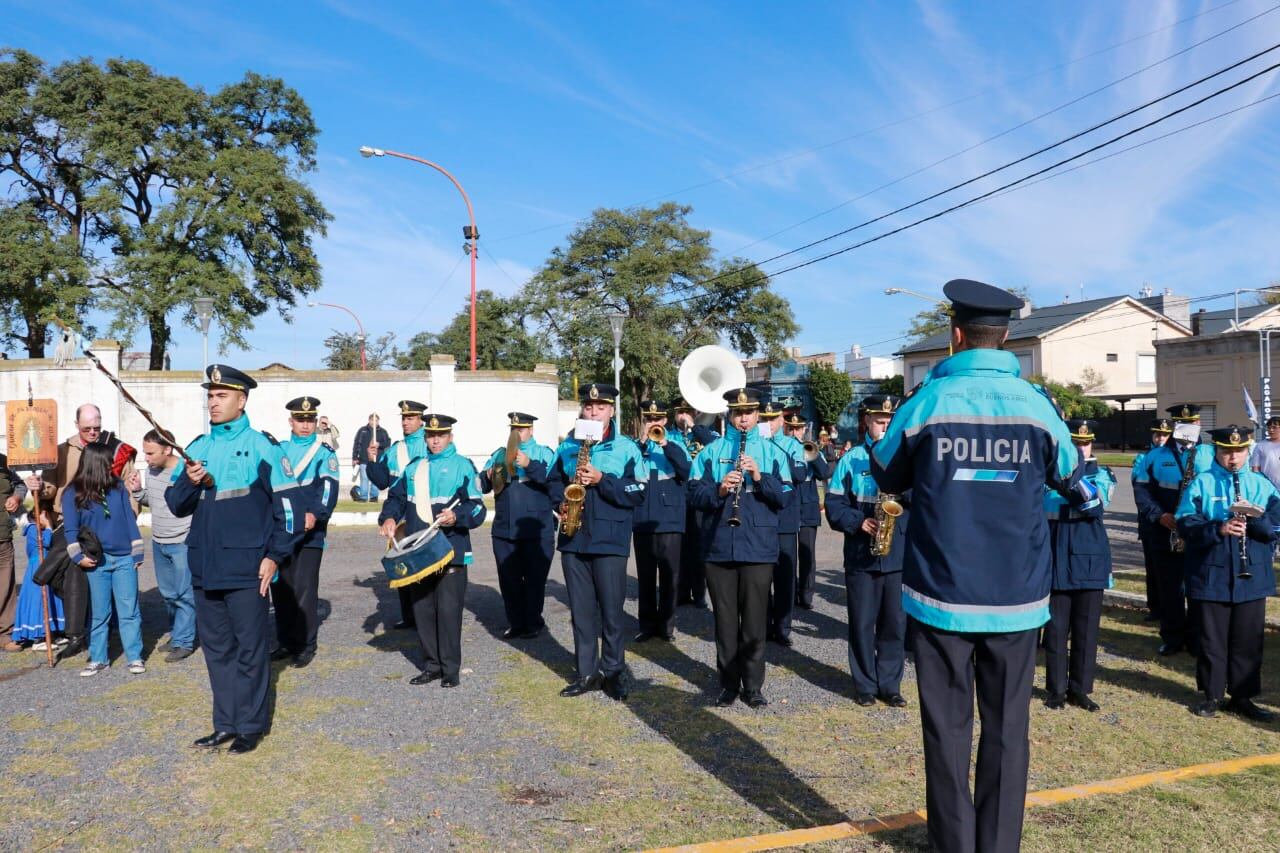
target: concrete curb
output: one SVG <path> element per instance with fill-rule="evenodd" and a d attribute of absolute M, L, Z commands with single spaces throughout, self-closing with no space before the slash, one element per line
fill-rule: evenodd
<path fill-rule="evenodd" d="M 1124 607 L 1132 609 L 1145 609 L 1146 601 L 1144 595 L 1114 589 L 1104 590 L 1103 605 Z M 1266 626 L 1274 629 L 1280 629 L 1280 618 L 1272 616 L 1266 616 Z"/>

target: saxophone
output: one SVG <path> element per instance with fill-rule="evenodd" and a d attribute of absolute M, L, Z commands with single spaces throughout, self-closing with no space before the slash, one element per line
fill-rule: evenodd
<path fill-rule="evenodd" d="M 560 532 L 567 537 L 573 537 L 581 526 L 582 516 L 586 494 L 586 487 L 580 483 L 575 482 L 566 486 L 564 493 L 564 501 L 561 506 L 561 513 Z M 590 454 L 591 448 L 595 442 L 591 440 L 583 440 L 577 458 L 575 473 L 590 462 Z"/>
<path fill-rule="evenodd" d="M 896 495 L 881 492 L 878 496 L 874 511 L 874 517 L 877 523 L 877 530 L 870 547 L 871 554 L 878 557 L 887 556 L 891 551 L 896 520 L 905 510 Z"/>
<path fill-rule="evenodd" d="M 1196 445 L 1192 444 L 1186 450 L 1188 455 L 1185 467 L 1174 504 L 1175 510 L 1180 503 L 1183 494 L 1195 475 Z M 1170 552 L 1177 554 L 1183 553 L 1185 549 L 1185 542 L 1176 529 L 1170 532 Z"/>

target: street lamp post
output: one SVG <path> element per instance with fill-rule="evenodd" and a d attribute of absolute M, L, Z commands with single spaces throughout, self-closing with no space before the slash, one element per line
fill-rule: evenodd
<path fill-rule="evenodd" d="M 349 308 L 340 304 L 328 303 L 323 303 L 310 300 L 306 303 L 308 307 L 328 307 L 344 311 L 350 315 L 356 323 L 358 330 L 358 337 L 360 345 L 360 370 L 366 370 L 367 366 L 366 353 L 366 334 L 360 321 L 356 314 Z"/>
<path fill-rule="evenodd" d="M 467 208 L 470 224 L 463 227 L 464 239 L 468 241 L 465 248 L 470 257 L 470 370 L 476 371 L 476 269 L 478 248 L 477 243 L 479 235 L 470 199 L 460 183 L 449 171 L 434 162 L 409 154 L 366 146 L 362 146 L 359 150 L 363 157 L 375 157 L 392 156 L 425 165 L 439 172 L 449 179 L 461 195 Z"/>
<path fill-rule="evenodd" d="M 901 293 L 909 295 L 950 308 L 950 303 L 945 300 L 904 288 L 892 287 L 883 291 L 887 295 L 893 295 Z M 953 345 L 948 338 L 948 351 L 949 355 L 954 355 Z"/>
<path fill-rule="evenodd" d="M 214 299 L 207 297 L 199 297 L 194 300 L 195 311 L 199 322 L 202 335 L 203 361 L 202 374 L 207 371 L 209 362 L 208 355 L 208 335 L 214 308 Z M 204 424 L 206 435 L 209 431 L 208 402 L 206 394 L 204 404 L 206 415 L 204 419 Z"/>
<path fill-rule="evenodd" d="M 618 397 L 615 404 L 615 434 L 619 433 L 622 416 L 622 391 L 620 383 L 620 373 L 624 363 L 621 357 L 620 350 L 624 323 L 628 315 L 620 309 L 614 309 L 608 316 L 614 343 L 614 354 L 613 365 L 615 373 L 615 386 L 618 390 Z"/>

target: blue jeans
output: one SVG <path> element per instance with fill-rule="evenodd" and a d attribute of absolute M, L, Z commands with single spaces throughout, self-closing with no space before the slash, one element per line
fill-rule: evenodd
<path fill-rule="evenodd" d="M 158 588 L 165 602 L 172 628 L 170 642 L 173 647 L 193 650 L 196 634 L 194 599 L 191 576 L 189 568 L 187 547 L 185 543 L 161 543 L 153 541 L 153 555 Z"/>
<path fill-rule="evenodd" d="M 142 659 L 141 617 L 138 602 L 138 575 L 132 556 L 105 555 L 102 562 L 95 568 L 85 572 L 90 587 L 91 611 L 89 649 L 89 660 L 94 663 L 108 663 L 108 639 L 110 619 L 114 600 L 122 643 L 126 658 L 130 662 Z"/>
<path fill-rule="evenodd" d="M 376 501 L 379 494 L 379 489 L 369 479 L 366 471 L 367 465 L 362 463 L 359 467 L 360 484 L 359 485 L 358 494 L 361 500 L 370 501 Z"/>

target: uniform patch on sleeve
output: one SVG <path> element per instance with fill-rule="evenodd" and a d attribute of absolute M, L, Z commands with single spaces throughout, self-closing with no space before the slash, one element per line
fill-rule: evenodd
<path fill-rule="evenodd" d="M 331 472 L 337 473 L 339 470 L 339 463 L 337 457 L 331 454 L 328 461 L 328 467 Z"/>
<path fill-rule="evenodd" d="M 281 455 L 281 467 L 285 474 L 290 477 L 294 477 L 294 472 L 292 464 L 286 455 Z"/>

